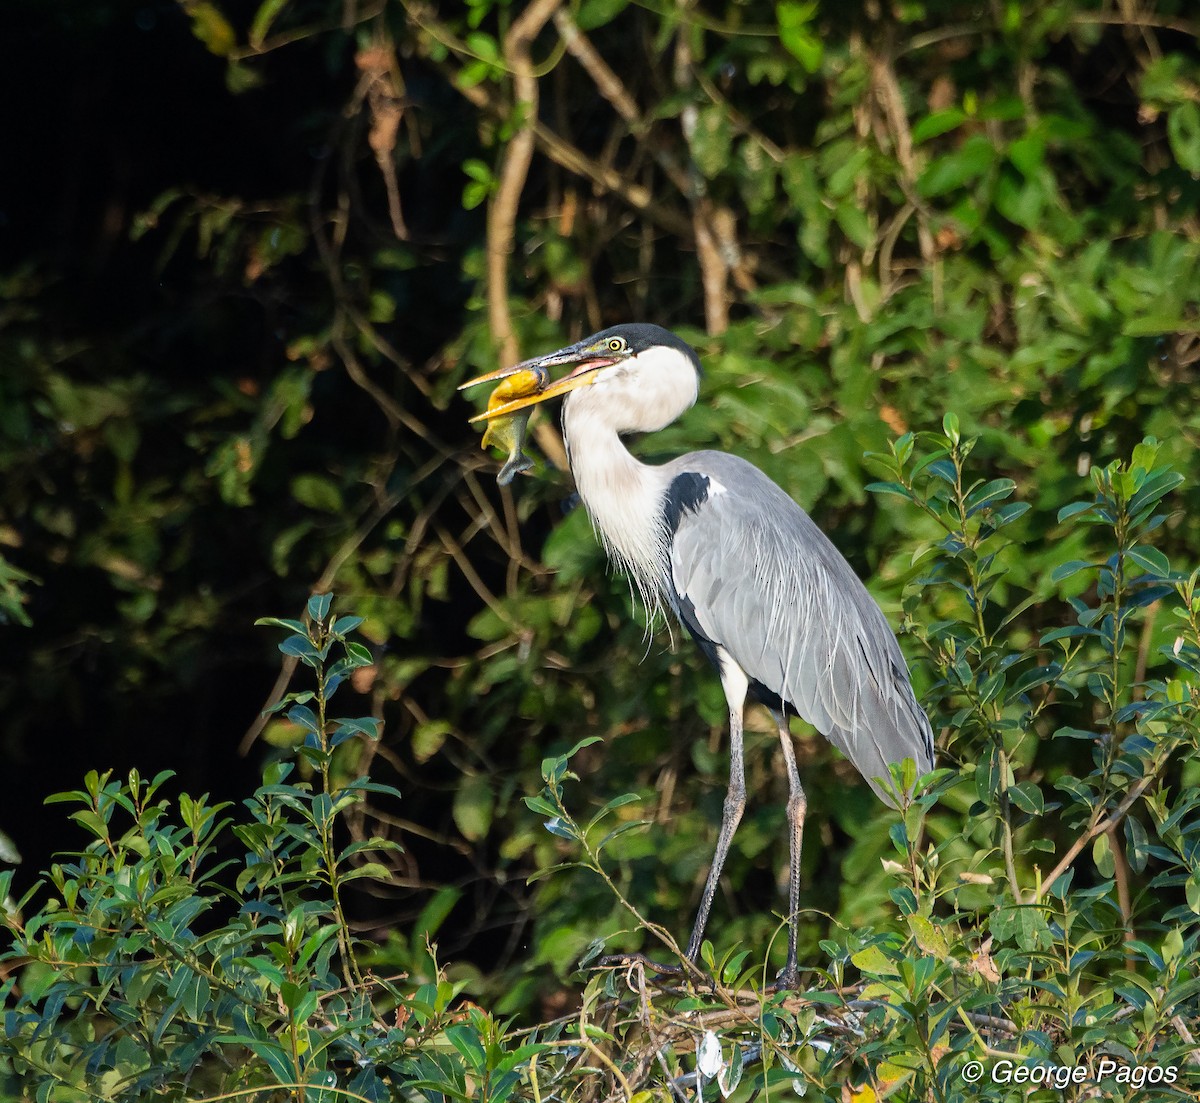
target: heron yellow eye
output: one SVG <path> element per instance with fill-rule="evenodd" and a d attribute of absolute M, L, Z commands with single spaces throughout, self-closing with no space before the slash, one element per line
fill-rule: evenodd
<path fill-rule="evenodd" d="M 625 347 L 625 343 L 623 339 L 618 337 L 614 337 L 609 339 L 607 343 L 610 350 L 614 352 L 620 351 Z"/>

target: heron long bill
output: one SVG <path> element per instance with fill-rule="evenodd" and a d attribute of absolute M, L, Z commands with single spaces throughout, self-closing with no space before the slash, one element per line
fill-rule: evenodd
<path fill-rule="evenodd" d="M 460 385 L 458 389 L 463 390 L 485 383 L 499 383 L 521 372 L 546 372 L 555 367 L 572 366 L 573 370 L 567 375 L 540 390 L 516 398 L 502 405 L 491 407 L 469 420 L 474 423 L 511 415 L 545 401 L 562 396 L 577 388 L 595 383 L 594 371 L 611 366 L 621 357 L 605 354 L 608 350 L 589 345 L 585 342 L 565 348 L 556 352 L 479 376 Z"/>

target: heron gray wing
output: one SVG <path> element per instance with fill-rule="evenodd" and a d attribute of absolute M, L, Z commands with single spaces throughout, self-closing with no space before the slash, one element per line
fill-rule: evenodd
<path fill-rule="evenodd" d="M 908 670 L 894 635 L 880 609 L 839 552 L 798 505 L 752 464 L 722 452 L 693 453 L 665 466 L 671 478 L 664 519 L 673 533 L 670 564 L 675 611 L 698 639 L 726 649 L 769 704 L 773 695 L 824 734 L 880 793 L 875 777 L 889 777 L 888 765 L 912 757 L 921 773 L 933 767 L 933 752 L 930 722 L 912 694 Z"/>

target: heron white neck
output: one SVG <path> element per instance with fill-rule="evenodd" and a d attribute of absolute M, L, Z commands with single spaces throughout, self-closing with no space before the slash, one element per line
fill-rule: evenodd
<path fill-rule="evenodd" d="M 563 410 L 563 429 L 572 471 L 581 499 L 612 560 L 629 574 L 649 612 L 659 609 L 669 566 L 668 539 L 663 516 L 663 504 L 669 481 L 662 469 L 639 462 L 623 444 L 616 430 L 590 415 L 577 404 L 567 401 Z"/>

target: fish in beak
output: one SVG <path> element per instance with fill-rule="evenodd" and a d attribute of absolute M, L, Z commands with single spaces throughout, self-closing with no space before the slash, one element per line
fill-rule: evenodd
<path fill-rule="evenodd" d="M 482 441 L 483 448 L 493 445 L 508 449 L 510 456 L 497 477 L 498 485 L 507 486 L 516 474 L 532 468 L 533 462 L 523 451 L 533 406 L 595 382 L 597 370 L 613 365 L 621 357 L 614 348 L 603 342 L 579 343 L 546 355 L 476 377 L 459 386 L 459 391 L 490 382 L 498 384 L 490 397 L 485 411 L 470 419 L 471 423 L 483 421 L 488 423 Z M 549 382 L 551 368 L 571 366 L 570 374 L 553 383 Z"/>
<path fill-rule="evenodd" d="M 461 385 L 458 389 L 464 390 L 480 384 L 501 382 L 484 412 L 470 419 L 471 423 L 505 417 L 595 382 L 595 371 L 614 365 L 621 357 L 601 345 L 591 345 L 582 343 L 477 377 Z M 568 365 L 573 369 L 568 375 L 539 389 L 531 388 L 524 391 L 513 391 L 502 404 L 495 401 L 500 392 L 505 389 L 504 381 L 531 372 L 542 373 L 548 380 L 550 369 Z"/>
<path fill-rule="evenodd" d="M 460 390 L 478 383 L 499 381 L 489 400 L 487 410 L 481 417 L 487 420 L 481 444 L 484 449 L 493 446 L 508 450 L 508 457 L 497 477 L 498 486 L 508 486 L 517 474 L 531 470 L 534 462 L 524 451 L 533 403 L 520 404 L 522 400 L 537 396 L 550 382 L 549 371 L 535 364 L 522 364 L 513 368 L 491 373 L 462 385 Z"/>

